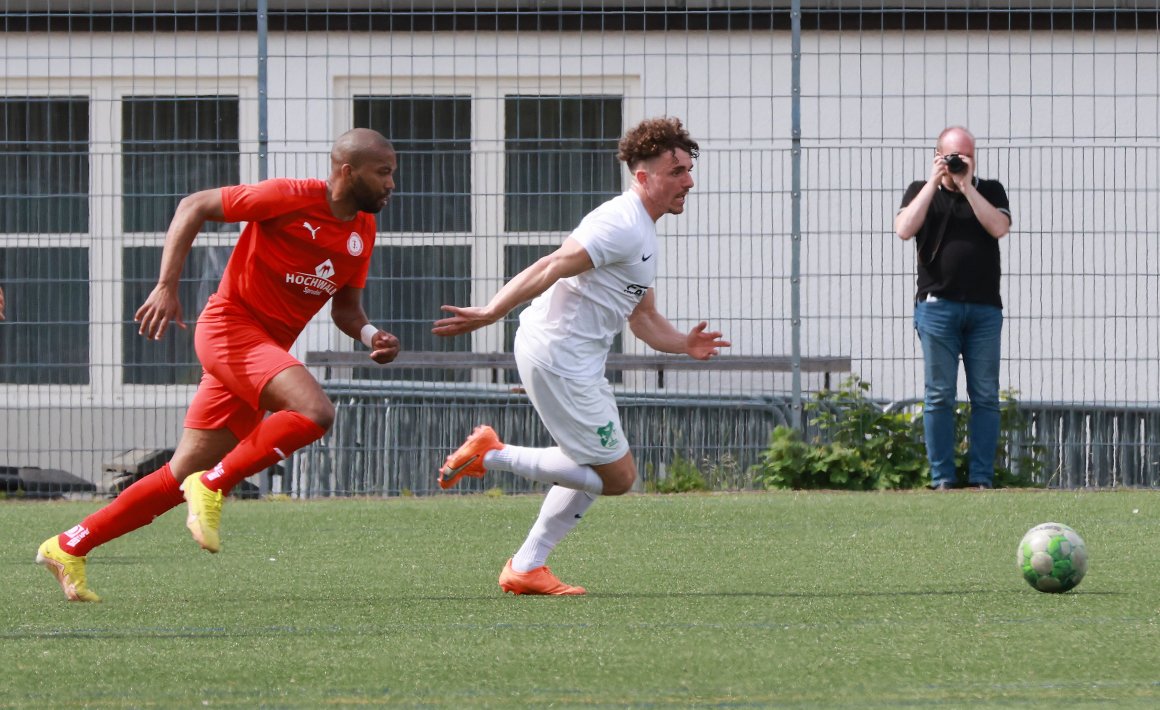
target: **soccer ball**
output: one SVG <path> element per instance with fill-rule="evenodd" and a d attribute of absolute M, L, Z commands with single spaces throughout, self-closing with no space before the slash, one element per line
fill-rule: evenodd
<path fill-rule="evenodd" d="M 1073 529 L 1063 524 L 1049 522 L 1035 526 L 1024 535 L 1018 546 L 1017 561 L 1022 576 L 1035 589 L 1042 592 L 1058 593 L 1070 590 L 1079 584 L 1087 570 L 1087 555 L 1084 541 Z"/>

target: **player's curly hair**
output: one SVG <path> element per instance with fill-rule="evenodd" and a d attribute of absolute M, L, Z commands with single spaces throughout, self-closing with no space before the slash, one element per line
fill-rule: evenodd
<path fill-rule="evenodd" d="M 666 152 L 674 154 L 677 149 L 685 150 L 695 160 L 699 153 L 699 146 L 691 137 L 678 118 L 672 117 L 658 117 L 643 121 L 627 132 L 618 144 L 618 159 L 626 163 L 630 169 L 634 169 L 639 163 Z"/>

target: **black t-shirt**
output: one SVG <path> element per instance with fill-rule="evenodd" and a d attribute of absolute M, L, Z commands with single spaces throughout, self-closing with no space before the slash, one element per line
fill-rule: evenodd
<path fill-rule="evenodd" d="M 922 226 L 916 234 L 917 264 L 917 300 L 929 294 L 950 300 L 1003 307 L 999 289 L 1001 271 L 998 240 L 989 234 L 978 220 L 964 194 L 943 189 L 940 185 L 933 199 Z M 1002 184 L 998 181 L 976 179 L 976 189 L 992 205 L 1010 217 L 1008 197 Z M 925 181 L 915 181 L 908 186 L 900 207 L 905 208 L 925 185 Z M 940 240 L 939 233 L 945 217 L 947 226 Z"/>

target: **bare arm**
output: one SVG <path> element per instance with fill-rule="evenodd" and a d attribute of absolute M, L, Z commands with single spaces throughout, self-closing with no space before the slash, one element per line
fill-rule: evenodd
<path fill-rule="evenodd" d="M 976 217 L 987 232 L 996 239 L 1000 239 L 1009 233 L 1011 221 L 1009 216 L 994 206 L 983 197 L 974 186 L 973 181 L 961 186 L 962 192 L 969 202 Z"/>
<path fill-rule="evenodd" d="M 900 239 L 907 240 L 912 239 L 922 227 L 939 184 L 944 175 L 948 174 L 942 156 L 936 154 L 932 162 L 930 178 L 909 204 L 898 212 L 894 220 L 894 229 L 896 234 Z"/>
<path fill-rule="evenodd" d="M 154 340 L 160 340 L 171 321 L 184 328 L 181 305 L 177 295 L 181 272 L 193 243 L 206 221 L 225 222 L 224 210 L 220 187 L 195 193 L 183 198 L 178 205 L 166 235 L 162 256 L 158 282 L 144 303 L 137 311 L 133 319 L 140 324 L 139 334 Z"/>
<path fill-rule="evenodd" d="M 722 340 L 721 332 L 706 332 L 707 322 L 701 322 L 687 334 L 680 332 L 656 308 L 655 292 L 651 287 L 637 306 L 629 316 L 628 323 L 633 333 L 652 348 L 661 352 L 680 354 L 686 354 L 696 359 L 705 360 L 717 355 L 720 347 L 728 347 L 732 343 Z"/>
<path fill-rule="evenodd" d="M 337 292 L 332 301 L 331 316 L 334 323 L 341 331 L 356 341 L 362 342 L 362 329 L 370 323 L 362 304 L 363 289 L 349 286 L 345 286 Z M 378 328 L 371 339 L 369 358 L 378 364 L 385 364 L 394 360 L 401 349 L 396 336 Z"/>
<path fill-rule="evenodd" d="M 899 211 L 894 220 L 895 233 L 903 240 L 912 239 L 923 224 L 933 198 L 943 177 L 949 175 L 959 191 L 968 201 L 976 217 L 987 232 L 996 239 L 1002 238 L 1009 232 L 1011 223 L 1010 217 L 987 201 L 977 190 L 974 183 L 974 158 L 963 155 L 962 160 L 967 163 L 968 169 L 958 174 L 948 173 L 943 157 L 937 153 L 932 163 L 931 176 L 922 189 L 906 207 Z"/>
<path fill-rule="evenodd" d="M 548 289 L 559 280 L 580 274 L 594 267 L 586 249 L 573 239 L 569 237 L 557 250 L 543 257 L 514 277 L 497 292 L 485 307 L 461 307 L 449 305 L 442 306 L 442 310 L 453 314 L 435 322 L 431 333 L 442 336 L 453 336 L 468 333 L 500 320 L 517 306 L 534 298 Z"/>

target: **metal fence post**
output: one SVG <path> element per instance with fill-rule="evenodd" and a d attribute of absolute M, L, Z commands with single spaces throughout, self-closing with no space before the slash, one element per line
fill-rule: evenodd
<path fill-rule="evenodd" d="M 258 131 L 258 180 L 266 180 L 268 173 L 268 7 L 268 0 L 258 0 L 257 7 L 257 81 L 258 95 L 257 99 Z M 259 474 L 259 496 L 265 498 L 270 494 L 271 477 L 270 470 L 266 469 Z"/>
<path fill-rule="evenodd" d="M 801 268 L 801 101 L 801 0 L 792 0 L 791 9 L 791 183 L 791 329 L 792 387 L 791 421 L 793 428 L 803 430 L 803 405 L 801 371 L 801 312 L 800 308 Z"/>
<path fill-rule="evenodd" d="M 268 144 L 269 140 L 268 131 L 268 0 L 258 0 L 257 7 L 257 44 L 258 134 L 258 180 L 265 180 L 268 175 Z"/>

